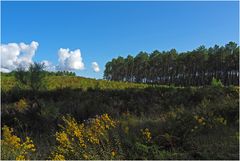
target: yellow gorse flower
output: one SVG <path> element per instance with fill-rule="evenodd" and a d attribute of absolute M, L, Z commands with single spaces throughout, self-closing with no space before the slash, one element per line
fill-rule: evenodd
<path fill-rule="evenodd" d="M 203 119 L 201 118 L 199 118 L 198 121 L 199 124 L 203 123 Z"/>
<path fill-rule="evenodd" d="M 68 156 L 72 155 L 79 154 L 81 155 L 79 159 L 91 159 L 91 155 L 88 153 L 87 148 L 89 146 L 99 146 L 99 145 L 103 139 L 107 139 L 108 131 L 116 126 L 116 122 L 111 119 L 108 115 L 109 114 L 104 114 L 102 115 L 97 117 L 89 120 L 83 123 L 77 123 L 75 119 L 69 116 L 67 117 L 63 117 L 64 125 L 59 127 L 62 127 L 62 131 L 56 133 L 56 138 L 58 145 L 56 148 L 56 150 L 52 155 L 52 159 L 56 158 L 56 155 L 60 155 L 60 154 L 65 157 Z"/>
<path fill-rule="evenodd" d="M 29 153 L 36 151 L 35 145 L 34 145 L 32 140 L 28 137 L 26 137 L 26 141 L 24 142 L 18 137 L 17 136 L 13 134 L 13 129 L 6 126 L 5 126 L 1 129 L 3 130 L 2 137 L 3 135 L 3 140 L 1 140 L 1 145 L 3 145 L 10 148 L 12 154 L 18 154 L 15 159 L 18 160 L 25 160 L 27 157 Z"/>
<path fill-rule="evenodd" d="M 19 111 L 22 111 L 26 109 L 28 105 L 28 101 L 27 103 L 26 99 L 22 98 L 24 99 L 20 99 L 17 103 L 16 101 L 16 106 Z"/>
<path fill-rule="evenodd" d="M 112 157 L 115 157 L 116 156 L 116 152 L 114 151 L 111 152 Z"/>
<path fill-rule="evenodd" d="M 69 143 L 69 140 L 67 134 L 64 132 L 62 132 L 58 133 L 57 131 L 56 135 L 56 139 L 59 143 L 65 145 L 68 141 Z"/>
<path fill-rule="evenodd" d="M 194 117 L 198 124 L 203 125 L 207 124 L 206 123 L 204 117 L 201 117 L 196 115 L 195 117 L 194 115 Z"/>
<path fill-rule="evenodd" d="M 15 159 L 20 161 L 21 160 L 25 160 L 25 156 L 21 155 L 20 155 L 16 157 L 17 158 Z"/>
<path fill-rule="evenodd" d="M 55 154 L 52 160 L 65 160 L 65 157 L 63 155 L 59 154 Z"/>
<path fill-rule="evenodd" d="M 13 129 L 6 126 L 5 125 L 2 129 L 3 131 L 3 135 L 2 133 L 4 140 L 2 140 L 2 143 L 5 143 L 15 148 L 19 148 L 21 144 L 20 143 L 21 139 L 18 137 L 12 134 L 13 133 Z"/>
<path fill-rule="evenodd" d="M 89 157 L 85 152 L 83 155 L 84 160 L 85 159 L 89 159 Z"/>
<path fill-rule="evenodd" d="M 141 129 L 141 132 L 145 140 L 148 142 L 151 140 L 151 133 L 148 128 L 143 129 L 145 130 Z"/>

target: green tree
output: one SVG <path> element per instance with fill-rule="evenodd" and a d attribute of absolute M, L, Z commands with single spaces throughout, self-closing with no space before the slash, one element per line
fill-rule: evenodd
<path fill-rule="evenodd" d="M 122 81 L 126 81 L 144 83 L 172 84 L 176 85 L 187 86 L 200 86 L 207 85 L 211 84 L 213 77 L 221 81 L 225 85 L 239 85 L 239 47 L 235 42 L 230 42 L 224 46 L 220 46 L 216 45 L 208 49 L 203 45 L 192 51 L 185 52 L 179 53 L 174 49 L 167 51 L 160 52 L 156 50 L 150 54 L 146 52 L 141 52 L 134 57 L 128 55 L 128 58 L 119 57 L 116 59 L 114 59 L 106 64 L 106 68 L 104 72 L 104 78 L 108 80 Z"/>
<path fill-rule="evenodd" d="M 22 67 L 18 68 L 17 69 L 15 73 L 15 77 L 16 79 L 19 83 L 28 87 L 33 91 L 36 91 L 43 87 L 44 87 L 43 79 L 45 75 L 44 68 L 44 64 L 38 63 L 35 62 L 34 64 L 30 64 L 30 65 L 27 71 L 23 68 Z"/>

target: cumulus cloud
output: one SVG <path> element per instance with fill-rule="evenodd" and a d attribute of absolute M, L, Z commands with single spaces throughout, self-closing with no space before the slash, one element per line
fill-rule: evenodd
<path fill-rule="evenodd" d="M 92 62 L 92 68 L 94 71 L 95 72 L 99 72 L 100 70 L 99 66 L 97 62 Z"/>
<path fill-rule="evenodd" d="M 33 63 L 32 59 L 39 45 L 38 42 L 33 41 L 29 44 L 21 43 L 20 44 L 14 43 L 2 44 L 0 45 L 1 55 L 1 67 L 0 71 L 5 72 L 9 72 L 21 66 L 22 67 L 26 68 L 32 63 Z"/>
<path fill-rule="evenodd" d="M 9 69 L 5 68 L 0 68 L 0 72 L 7 73 L 11 72 Z"/>
<path fill-rule="evenodd" d="M 44 70 L 49 71 L 56 71 L 56 67 L 49 61 L 48 60 L 44 60 L 40 62 L 43 64 L 44 64 Z"/>
<path fill-rule="evenodd" d="M 81 55 L 80 49 L 74 50 L 75 51 L 70 51 L 67 47 L 67 49 L 60 48 L 58 52 L 58 58 L 59 56 L 58 63 L 59 61 L 58 69 L 61 70 L 82 70 L 84 69 L 84 65 Z"/>
<path fill-rule="evenodd" d="M 0 46 L 1 52 L 0 56 L 1 60 L 1 64 L 0 71 L 3 72 L 10 72 L 17 69 L 18 67 L 22 67 L 26 69 L 30 66 L 29 65 L 33 63 L 33 58 L 35 55 L 36 50 L 37 50 L 39 45 L 37 41 L 33 41 L 29 44 L 21 43 L 15 43 L 1 44 Z M 41 63 L 44 63 L 46 71 L 50 71 L 65 70 L 69 71 L 74 70 L 82 70 L 85 68 L 81 54 L 80 49 L 77 49 L 72 51 L 69 49 L 60 48 L 58 51 L 58 61 L 57 65 L 52 64 L 50 61 L 46 60 L 41 61 Z M 99 72 L 100 70 L 99 66 L 97 62 L 92 62 L 92 68 L 95 72 Z"/>

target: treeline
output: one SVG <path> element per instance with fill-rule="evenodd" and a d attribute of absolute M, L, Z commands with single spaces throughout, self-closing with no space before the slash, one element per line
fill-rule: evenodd
<path fill-rule="evenodd" d="M 59 71 L 55 72 L 43 71 L 45 72 L 47 76 L 76 76 L 76 73 L 75 72 L 67 71 Z"/>
<path fill-rule="evenodd" d="M 67 71 L 57 71 L 53 72 L 52 70 L 52 72 L 43 70 L 42 73 L 46 76 L 76 76 L 76 73 L 75 72 Z M 16 72 L 17 71 L 13 71 L 9 73 L 5 73 L 1 72 L 1 75 L 4 76 L 15 76 Z"/>
<path fill-rule="evenodd" d="M 195 50 L 179 53 L 174 49 L 167 51 L 161 51 L 156 50 L 151 53 L 141 52 L 134 57 L 129 55 L 125 58 L 120 56 L 113 59 L 105 65 L 104 79 L 118 81 L 137 82 L 159 84 L 187 86 L 196 86 L 209 85 L 214 77 L 219 80 L 225 85 L 239 85 L 239 46 L 234 42 L 230 42 L 224 46 L 220 46 L 216 45 L 207 49 L 205 46 L 201 46 Z"/>

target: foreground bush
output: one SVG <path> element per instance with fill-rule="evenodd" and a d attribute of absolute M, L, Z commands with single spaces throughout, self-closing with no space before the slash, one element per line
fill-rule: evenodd
<path fill-rule="evenodd" d="M 116 127 L 117 123 L 110 118 L 107 114 L 105 114 L 100 116 L 93 119 L 90 119 L 83 123 L 77 123 L 74 118 L 70 117 L 63 117 L 63 125 L 59 126 L 63 129 L 56 133 L 56 137 L 57 145 L 54 151 L 51 158 L 54 160 L 61 160 L 65 159 L 68 160 L 91 159 L 120 159 L 119 148 L 119 144 L 117 140 L 111 137 L 109 132 Z"/>
<path fill-rule="evenodd" d="M 170 159 L 174 159 L 178 160 L 187 159 L 238 159 L 239 156 L 238 151 L 238 147 L 239 147 L 237 138 L 238 126 L 230 125 L 229 121 L 225 118 L 219 115 L 211 114 L 211 111 L 206 111 L 207 109 L 203 109 L 196 114 L 195 111 L 190 111 L 183 108 L 175 109 L 158 117 L 138 117 L 130 115 L 121 118 L 120 125 L 122 132 L 120 132 L 122 149 L 124 149 L 124 154 L 126 159 L 140 160 L 163 159 L 163 160 Z"/>
<path fill-rule="evenodd" d="M 33 143 L 33 141 L 28 137 L 26 137 L 25 141 L 21 140 L 20 138 L 13 134 L 13 129 L 6 126 L 5 126 L 1 129 L 3 130 L 2 135 L 3 139 L 1 141 L 1 159 L 6 160 L 21 160 L 30 159 L 32 153 L 36 151 L 35 146 Z"/>

